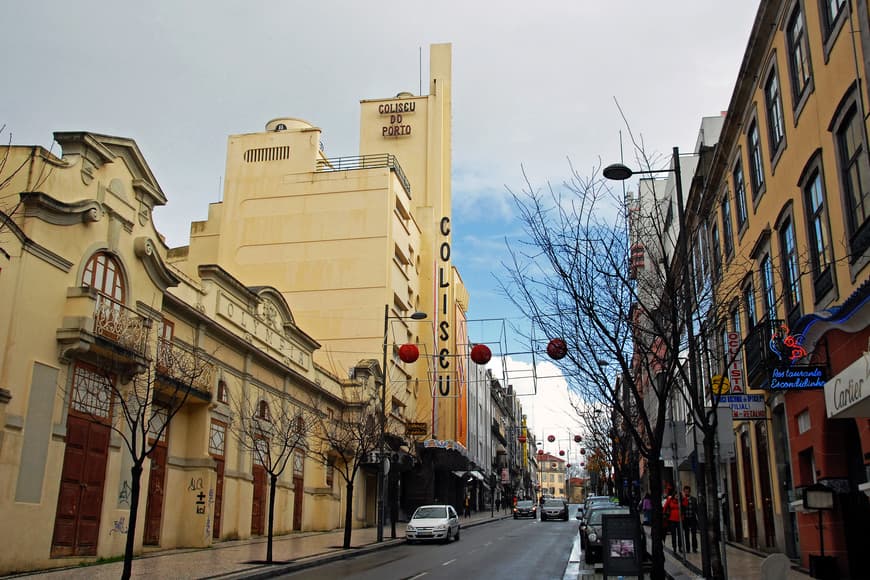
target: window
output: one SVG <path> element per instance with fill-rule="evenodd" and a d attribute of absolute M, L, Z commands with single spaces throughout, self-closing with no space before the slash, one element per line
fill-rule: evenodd
<path fill-rule="evenodd" d="M 711 253 L 712 271 L 713 279 L 717 280 L 721 277 L 722 271 L 721 252 L 718 228 L 717 224 L 715 222 L 710 226 L 711 244 Z"/>
<path fill-rule="evenodd" d="M 210 428 L 209 441 L 209 453 L 216 456 L 223 457 L 225 453 L 226 425 L 218 421 L 212 420 Z"/>
<path fill-rule="evenodd" d="M 756 200 L 760 195 L 764 186 L 764 180 L 762 156 L 757 123 L 754 119 L 750 125 L 747 134 L 749 153 L 750 176 L 753 200 Z"/>
<path fill-rule="evenodd" d="M 824 27 L 825 37 L 827 39 L 837 26 L 840 15 L 843 14 L 846 3 L 846 0 L 821 0 L 822 6 L 822 18 Z"/>
<path fill-rule="evenodd" d="M 304 461 L 305 457 L 304 453 L 300 450 L 296 450 L 293 454 L 293 478 L 304 478 Z"/>
<path fill-rule="evenodd" d="M 738 159 L 733 171 L 736 217 L 737 218 L 738 232 L 742 230 L 747 221 L 748 217 L 745 192 L 745 184 L 742 166 L 742 162 Z"/>
<path fill-rule="evenodd" d="M 267 421 L 271 421 L 271 418 L 268 403 L 264 400 L 260 400 L 258 404 L 257 413 L 257 418 Z"/>
<path fill-rule="evenodd" d="M 802 186 L 804 197 L 805 211 L 807 219 L 808 235 L 815 296 L 817 302 L 833 288 L 833 249 L 831 244 L 830 230 L 827 215 L 824 189 L 820 170 L 816 167 L 812 171 Z"/>
<path fill-rule="evenodd" d="M 799 414 L 797 415 L 798 433 L 802 434 L 810 430 L 811 426 L 811 420 L 810 415 L 808 410 L 804 410 Z"/>
<path fill-rule="evenodd" d="M 726 189 L 721 206 L 722 218 L 722 228 L 725 257 L 729 258 L 733 255 L 734 249 L 732 227 L 732 220 L 729 193 Z"/>
<path fill-rule="evenodd" d="M 862 136 L 861 118 L 858 114 L 857 105 L 853 102 L 836 128 L 836 134 L 838 146 L 838 155 L 843 186 L 846 199 L 846 213 L 852 262 L 863 256 L 870 244 L 870 226 L 867 221 L 870 214 L 870 168 Z"/>
<path fill-rule="evenodd" d="M 219 402 L 224 403 L 228 403 L 228 387 L 227 383 L 223 378 L 218 381 L 216 397 Z"/>
<path fill-rule="evenodd" d="M 811 81 L 810 57 L 808 48 L 803 16 L 800 2 L 798 2 L 795 9 L 790 18 L 787 27 L 787 41 L 789 68 L 794 108 L 798 110 L 800 101 Z"/>
<path fill-rule="evenodd" d="M 103 374 L 95 367 L 78 362 L 74 365 L 71 404 L 72 409 L 97 418 L 108 419 L 112 416 L 113 388 L 112 382 L 114 377 Z"/>
<path fill-rule="evenodd" d="M 121 304 L 125 303 L 125 286 L 120 267 L 115 259 L 106 252 L 98 252 L 91 257 L 85 266 L 82 277 L 82 285 L 94 288 L 101 294 L 108 297 Z"/>
<path fill-rule="evenodd" d="M 755 326 L 757 322 L 756 301 L 754 286 L 751 278 L 743 288 L 743 304 L 746 316 L 747 329 L 752 330 Z"/>
<path fill-rule="evenodd" d="M 775 305 L 775 299 L 773 279 L 773 271 L 771 259 L 769 254 L 765 254 L 762 258 L 760 262 L 761 289 L 764 309 L 764 313 L 768 320 L 776 318 Z"/>
<path fill-rule="evenodd" d="M 800 288 L 800 273 L 794 228 L 792 218 L 787 218 L 780 228 L 780 240 L 783 272 L 782 274 L 786 313 L 790 325 L 794 323 L 800 314 L 801 293 Z"/>
<path fill-rule="evenodd" d="M 770 152 L 771 158 L 774 158 L 783 143 L 784 135 L 784 124 L 780 88 L 776 68 L 774 67 L 771 71 L 765 85 L 765 103 L 767 116 L 768 132 L 770 144 Z"/>
<path fill-rule="evenodd" d="M 331 488 L 333 487 L 335 466 L 334 463 L 334 459 L 330 458 L 328 460 L 325 468 L 326 486 Z"/>
<path fill-rule="evenodd" d="M 734 332 L 741 336 L 742 336 L 740 317 L 736 302 L 730 312 L 730 320 L 732 332 Z M 727 347 L 728 342 L 727 335 L 726 338 L 725 343 Z"/>

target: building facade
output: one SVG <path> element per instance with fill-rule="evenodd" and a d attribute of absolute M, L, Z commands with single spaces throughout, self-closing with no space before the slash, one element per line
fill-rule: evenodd
<path fill-rule="evenodd" d="M 736 394 L 760 397 L 764 404 L 758 417 L 735 420 L 736 460 L 728 466 L 729 533 L 733 539 L 759 549 L 784 552 L 810 568 L 818 566 L 820 547 L 817 511 L 804 509 L 804 490 L 819 483 L 834 493 L 833 509 L 822 512 L 825 554 L 833 558 L 839 577 L 861 577 L 870 566 L 866 546 L 870 544 L 870 504 L 866 495 L 870 470 L 870 423 L 855 390 L 866 362 L 870 332 L 870 174 L 867 131 L 867 74 L 870 67 L 870 24 L 866 2 L 777 2 L 761 3 L 720 135 L 704 176 L 698 215 L 709 216 L 697 245 L 705 248 L 704 270 L 714 282 L 723 313 L 711 330 L 722 362 L 713 372 L 727 376 L 726 361 L 734 365 L 742 384 Z"/>

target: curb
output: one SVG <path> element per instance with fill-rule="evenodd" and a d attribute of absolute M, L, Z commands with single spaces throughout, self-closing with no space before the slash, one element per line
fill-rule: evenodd
<path fill-rule="evenodd" d="M 268 579 L 306 569 L 341 560 L 349 559 L 384 549 L 393 548 L 405 544 L 405 538 L 388 539 L 380 543 L 369 544 L 360 548 L 342 549 L 338 551 L 315 554 L 282 564 L 270 565 L 263 564 L 258 568 L 253 568 L 249 570 L 209 576 L 210 579 L 233 580 L 239 579 L 252 580 Z M 508 519 L 511 515 L 494 517 L 462 524 L 461 528 L 469 528 Z"/>

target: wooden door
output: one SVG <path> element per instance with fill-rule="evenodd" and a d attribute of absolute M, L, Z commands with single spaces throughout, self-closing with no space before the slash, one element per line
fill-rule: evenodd
<path fill-rule="evenodd" d="M 65 450 L 51 552 L 51 557 L 96 555 L 110 434 L 110 429 L 108 425 L 79 416 L 71 410 L 67 420 L 67 430 Z"/>
<path fill-rule="evenodd" d="M 731 481 L 731 496 L 733 511 L 733 520 L 734 541 L 738 542 L 742 542 L 743 538 L 742 515 L 742 508 L 739 489 L 739 483 L 737 462 L 736 460 L 730 463 Z"/>
<path fill-rule="evenodd" d="M 251 535 L 263 535 L 265 527 L 266 495 L 266 471 L 261 465 L 253 464 L 253 493 L 252 508 Z"/>
<path fill-rule="evenodd" d="M 214 457 L 216 468 L 216 476 L 215 497 L 213 523 L 213 530 L 212 535 L 214 539 L 220 539 L 220 532 L 222 508 L 222 496 L 224 480 L 224 467 L 225 463 L 223 457 Z"/>
<path fill-rule="evenodd" d="M 145 520 L 144 545 L 159 545 L 165 491 L 164 493 L 166 471 L 167 449 L 165 443 L 158 443 L 152 452 L 150 458 L 150 467 L 148 491 Z"/>
<path fill-rule="evenodd" d="M 770 480 L 771 475 L 769 471 L 767 430 L 765 423 L 760 421 L 755 424 L 756 434 L 756 451 L 758 458 L 758 463 L 760 486 L 761 504 L 765 536 L 765 547 L 773 549 L 776 545 L 776 539 L 773 508 L 772 486 Z"/>
<path fill-rule="evenodd" d="M 302 528 L 302 514 L 304 493 L 303 478 L 294 478 L 293 482 L 294 484 L 294 498 L 293 521 L 293 531 L 300 531 Z"/>
<path fill-rule="evenodd" d="M 749 546 L 756 547 L 758 539 L 754 490 L 752 479 L 752 466 L 749 433 L 745 432 L 740 436 L 742 455 L 744 491 L 746 498 L 746 510 Z"/>

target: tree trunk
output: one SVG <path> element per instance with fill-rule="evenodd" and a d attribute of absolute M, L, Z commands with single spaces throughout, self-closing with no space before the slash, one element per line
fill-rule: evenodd
<path fill-rule="evenodd" d="M 650 493 L 653 503 L 651 513 L 651 517 L 652 565 L 651 580 L 666 580 L 665 566 L 663 526 L 663 512 L 661 504 L 662 494 L 662 472 L 661 465 L 658 459 L 653 459 L 648 462 L 649 468 Z"/>
<path fill-rule="evenodd" d="M 725 580 L 725 575 L 720 546 L 721 539 L 720 504 L 718 493 L 717 463 L 718 457 L 715 452 L 715 433 L 705 434 L 704 441 L 706 480 L 706 494 L 708 499 L 706 508 L 707 520 L 707 538 L 709 545 L 710 575 L 713 580 Z"/>
<path fill-rule="evenodd" d="M 274 511 L 276 494 L 277 480 L 278 479 L 276 474 L 270 473 L 269 507 L 267 535 L 267 547 L 266 562 L 270 564 L 273 562 L 273 543 L 274 521 Z"/>
<path fill-rule="evenodd" d="M 135 535 L 139 506 L 139 502 L 141 486 L 141 475 L 143 471 L 143 467 L 142 462 L 134 462 L 131 471 L 131 491 L 129 516 L 122 574 L 121 580 L 129 580 L 131 577 Z"/>
<path fill-rule="evenodd" d="M 343 544 L 343 549 L 349 549 L 351 545 L 352 517 L 353 487 L 353 483 L 347 483 L 347 492 L 345 512 L 345 524 Z"/>

